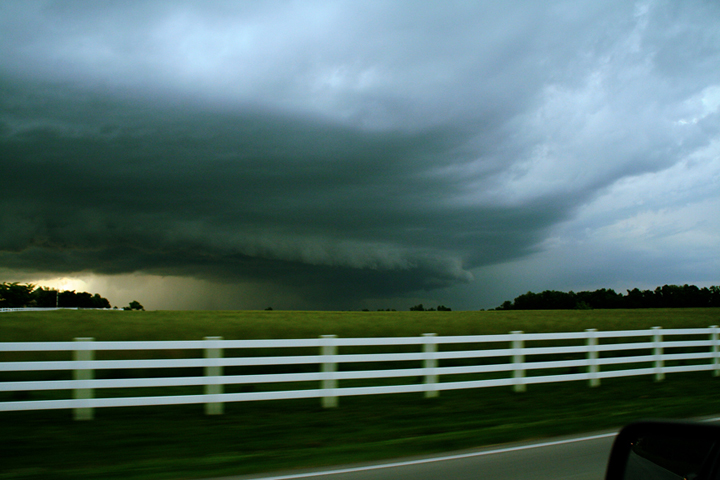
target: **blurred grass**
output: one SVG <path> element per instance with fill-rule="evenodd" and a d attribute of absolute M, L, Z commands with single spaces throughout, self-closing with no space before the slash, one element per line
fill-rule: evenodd
<path fill-rule="evenodd" d="M 319 399 L 236 403 L 226 404 L 224 416 L 205 417 L 202 405 L 96 409 L 95 421 L 74 422 L 70 411 L 0 412 L 0 479 L 158 479 L 199 478 L 358 462 L 448 451 L 499 443 L 617 427 L 640 418 L 682 418 L 719 413 L 720 381 L 707 373 L 669 374 L 664 382 L 655 383 L 650 376 L 604 380 L 599 388 L 590 389 L 584 381 L 531 386 L 521 395 L 503 387 L 445 392 L 435 399 L 425 399 L 419 394 L 342 397 L 338 409 L 320 409 Z M 443 335 L 506 333 L 514 329 L 528 332 L 637 329 L 659 325 L 665 328 L 702 327 L 718 323 L 720 312 L 716 309 L 689 309 L 685 310 L 633 310 L 477 312 L 133 312 L 76 311 L 4 313 L 0 316 L 0 341 L 46 341 L 69 340 L 77 336 L 91 336 L 99 340 L 155 340 L 200 339 L 207 335 L 220 335 L 228 339 L 251 338 L 311 338 L 331 332 L 343 337 L 419 335 L 430 331 Z"/>
<path fill-rule="evenodd" d="M 73 422 L 69 411 L 0 413 L 0 450 L 3 454 L 0 470 L 1 479 L 86 479 L 109 478 L 146 479 L 197 478 L 367 461 L 447 451 L 493 444 L 616 427 L 641 418 L 684 418 L 717 413 L 720 396 L 720 382 L 707 374 L 669 375 L 665 382 L 655 383 L 649 378 L 605 380 L 600 387 L 591 389 L 583 382 L 530 386 L 525 394 L 514 393 L 505 387 L 440 393 L 440 398 L 428 400 L 414 394 L 342 398 L 338 409 L 322 410 L 317 400 L 302 400 L 227 404 L 224 416 L 205 417 L 200 406 L 97 409 L 95 421 Z"/>

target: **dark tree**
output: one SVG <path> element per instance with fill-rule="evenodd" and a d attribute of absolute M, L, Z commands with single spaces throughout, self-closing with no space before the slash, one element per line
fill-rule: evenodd
<path fill-rule="evenodd" d="M 130 308 L 134 310 L 143 310 L 144 312 L 144 308 L 137 300 L 136 302 L 135 300 L 129 303 Z"/>
<path fill-rule="evenodd" d="M 52 290 L 41 287 L 33 291 L 33 295 L 35 302 L 35 306 L 43 308 L 49 308 L 56 307 L 58 303 L 59 297 L 59 292 L 56 290 Z"/>
<path fill-rule="evenodd" d="M 5 282 L 0 285 L 0 307 L 5 308 L 19 308 L 31 306 L 35 304 L 32 294 L 35 286 L 30 284 L 9 283 Z"/>
<path fill-rule="evenodd" d="M 687 284 L 682 286 L 674 285 L 665 285 L 657 288 L 653 291 L 647 290 L 642 291 L 636 288 L 627 291 L 625 296 L 610 289 L 603 288 L 594 291 L 570 292 L 545 291 L 541 293 L 528 292 L 515 298 L 514 302 L 506 301 L 495 310 L 554 309 L 603 309 L 626 308 L 630 309 L 641 308 L 687 308 L 720 307 L 720 287 L 715 286 L 700 288 L 696 286 Z"/>
<path fill-rule="evenodd" d="M 87 292 L 63 291 L 59 293 L 59 307 L 70 308 L 77 308 L 98 309 L 111 308 L 109 301 L 98 294 L 91 294 Z"/>
<path fill-rule="evenodd" d="M 514 308 L 513 302 L 512 302 L 508 300 L 504 301 L 502 305 L 496 308 L 496 310 L 510 310 Z"/>
<path fill-rule="evenodd" d="M 33 307 L 50 308 L 58 306 L 68 308 L 94 308 L 98 309 L 111 308 L 109 301 L 98 294 L 91 294 L 87 292 L 63 291 L 62 292 L 44 287 L 35 288 L 35 285 L 30 284 L 8 283 L 2 283 L 0 286 L 0 307 L 13 308 Z"/>
<path fill-rule="evenodd" d="M 709 306 L 714 307 L 720 307 L 720 286 L 712 286 L 707 289 L 708 290 Z"/>
<path fill-rule="evenodd" d="M 123 308 L 125 310 L 131 310 L 144 311 L 144 307 L 137 301 L 134 300 L 130 302 L 128 306 Z"/>
<path fill-rule="evenodd" d="M 94 294 L 91 298 L 91 303 L 92 307 L 90 308 L 102 309 L 111 308 L 111 306 L 108 300 L 102 297 L 98 294 Z"/>

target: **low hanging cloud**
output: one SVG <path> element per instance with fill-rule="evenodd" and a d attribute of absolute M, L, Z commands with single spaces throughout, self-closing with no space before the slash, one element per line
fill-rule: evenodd
<path fill-rule="evenodd" d="M 532 220 L 531 208 L 511 210 L 489 206 L 458 208 L 452 205 L 453 186 L 432 177 L 422 159 L 461 141 L 442 131 L 411 133 L 364 132 L 321 123 L 266 116 L 221 115 L 209 118 L 196 110 L 167 108 L 152 119 L 132 118 L 132 132 L 116 122 L 133 114 L 135 106 L 111 104 L 106 100 L 93 112 L 94 98 L 80 105 L 68 102 L 57 107 L 65 116 L 89 118 L 90 122 L 61 124 L 61 119 L 47 119 L 44 126 L 21 127 L 22 121 L 6 128 L 16 130 L 3 138 L 2 148 L 14 159 L 5 170 L 15 181 L 7 188 L 2 216 L 7 229 L 2 236 L 3 264 L 11 268 L 87 269 L 102 273 L 136 271 L 266 279 L 304 283 L 304 271 L 317 271 L 320 283 L 329 269 L 341 269 L 347 276 L 399 275 L 398 291 L 447 285 L 472 278 L 463 265 L 463 257 L 484 246 L 487 252 L 475 261 L 488 261 L 514 254 L 512 244 L 498 250 L 495 243 L 508 222 Z M 16 90 L 14 98 L 29 112 L 35 107 Z M 511 242 L 521 246 L 529 241 L 525 232 Z M 65 92 L 57 97 L 77 98 Z"/>
<path fill-rule="evenodd" d="M 484 267 L 512 262 L 544 250 L 559 227 L 596 208 L 610 190 L 625 181 L 665 171 L 692 159 L 707 163 L 713 158 L 700 155 L 719 137 L 720 10 L 708 2 L 593 2 L 427 3 L 422 9 L 412 2 L 90 2 L 9 2 L 0 6 L 0 156 L 4 191 L 0 203 L 0 267 L 13 271 L 50 273 L 91 272 L 101 275 L 136 273 L 207 279 L 222 283 L 254 282 L 300 288 L 326 306 L 331 298 L 350 301 L 454 287 L 471 282 Z M 710 188 L 691 200 L 712 203 L 718 193 Z M 597 217 L 586 227 L 607 230 Z"/>

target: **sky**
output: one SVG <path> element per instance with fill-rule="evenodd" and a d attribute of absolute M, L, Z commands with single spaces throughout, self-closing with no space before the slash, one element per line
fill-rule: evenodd
<path fill-rule="evenodd" d="M 440 1 L 272 0 L 262 1 L 2 0 L 0 14 L 0 278 L 101 294 L 120 307 L 135 299 L 149 309 L 371 309 L 445 305 L 457 310 L 489 309 L 528 291 L 653 288 L 666 284 L 720 285 L 720 3 L 713 1 Z"/>

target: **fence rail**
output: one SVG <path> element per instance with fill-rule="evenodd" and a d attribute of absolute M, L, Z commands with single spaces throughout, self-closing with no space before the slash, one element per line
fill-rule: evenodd
<path fill-rule="evenodd" d="M 18 312 L 39 311 L 46 311 L 59 310 L 59 307 L 4 307 L 0 309 L 0 313 L 9 312 Z M 61 309 L 70 309 L 64 307 Z M 77 310 L 77 308 L 72 308 L 72 309 Z"/>
<path fill-rule="evenodd" d="M 45 312 L 59 310 L 102 310 L 107 311 L 111 310 L 116 311 L 123 311 L 125 310 L 114 308 L 97 308 L 71 307 L 0 307 L 0 313 L 11 312 Z"/>
<path fill-rule="evenodd" d="M 706 328 L 597 331 L 550 333 L 525 333 L 518 331 L 500 335 L 440 336 L 425 333 L 422 337 L 344 338 L 328 335 L 313 339 L 230 340 L 214 337 L 193 341 L 95 341 L 91 338 L 78 338 L 70 342 L 0 342 L 0 384 L 0 411 L 73 409 L 75 419 L 91 419 L 95 408 L 106 407 L 192 404 L 205 404 L 206 414 L 221 414 L 226 402 L 308 398 L 320 398 L 324 407 L 337 407 L 339 397 L 345 396 L 417 392 L 433 398 L 444 390 L 507 386 L 519 392 L 534 384 L 585 380 L 594 388 L 607 378 L 650 375 L 660 382 L 667 373 L 708 371 L 720 376 L 720 344 L 717 325 Z M 108 389 L 168 388 L 201 389 L 183 390 L 182 394 L 132 396 L 135 390 L 124 396 L 96 396 Z M 73 358 L 45 360 L 13 360 L 19 355 L 60 355 L 64 352 Z M 121 358 L 95 359 L 97 354 L 107 354 L 182 357 L 178 358 Z M 173 376 L 155 377 L 149 372 L 165 368 Z M 73 378 L 37 378 L 39 374 L 52 377 L 64 374 Z M 70 391 L 72 398 L 49 398 Z M 17 379 L 24 374 L 31 379 Z M 95 378 L 99 374 L 108 378 Z"/>

